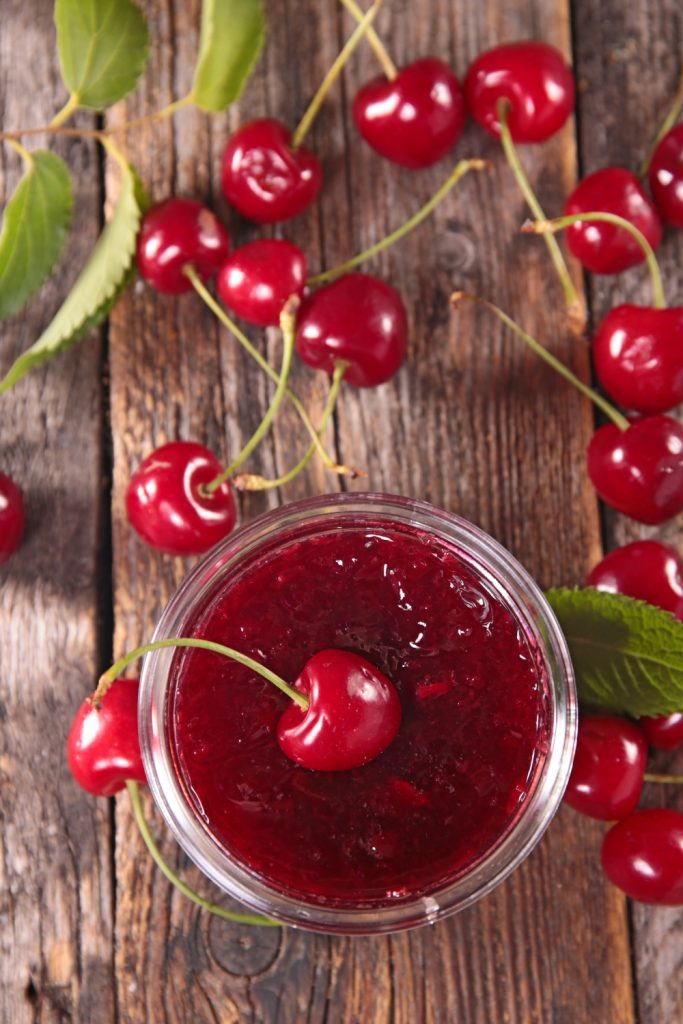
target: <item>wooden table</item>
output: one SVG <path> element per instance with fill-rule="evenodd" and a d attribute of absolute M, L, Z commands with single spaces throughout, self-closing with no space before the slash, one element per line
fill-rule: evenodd
<path fill-rule="evenodd" d="M 271 388 L 192 294 L 175 302 L 138 284 L 128 291 L 98 334 L 27 378 L 0 402 L 0 466 L 23 485 L 28 505 L 28 532 L 21 551 L 0 571 L 0 700 L 2 1020 L 10 1024 L 69 1022 L 333 1024 L 674 1024 L 683 1020 L 683 913 L 628 904 L 603 878 L 597 858 L 603 827 L 564 808 L 531 858 L 487 900 L 438 926 L 389 937 L 352 939 L 229 925 L 200 912 L 170 887 L 151 863 L 133 824 L 128 798 L 90 800 L 71 783 L 63 747 L 73 711 L 115 654 L 146 639 L 188 564 L 151 552 L 125 522 L 123 495 L 132 470 L 152 447 L 175 437 L 201 439 L 226 459 L 256 427 Z M 457 153 L 489 158 L 490 170 L 467 178 L 425 226 L 368 266 L 401 289 L 410 314 L 409 364 L 392 383 L 376 391 L 345 390 L 329 439 L 341 460 L 366 466 L 370 488 L 422 497 L 470 518 L 503 542 L 545 585 L 581 582 L 603 548 L 643 535 L 677 540 L 677 523 L 655 532 L 601 511 L 585 475 L 583 452 L 593 427 L 594 410 L 485 313 L 449 314 L 448 294 L 462 286 L 497 301 L 587 379 L 589 348 L 567 334 L 559 290 L 541 240 L 518 235 L 526 210 L 497 145 L 470 125 Z M 398 63 L 429 52 L 447 59 L 460 76 L 478 51 L 502 41 L 536 36 L 573 55 L 579 87 L 577 117 L 549 144 L 522 152 L 545 209 L 557 213 L 578 172 L 616 163 L 636 167 L 676 85 L 683 48 L 683 17 L 678 0 L 465 0 L 390 0 L 377 25 Z M 218 186 L 221 151 L 229 131 L 249 116 L 271 114 L 294 124 L 352 25 L 335 0 L 269 0 L 270 42 L 243 100 L 226 115 L 210 118 L 188 109 L 171 122 L 130 132 L 126 147 L 154 199 L 174 193 L 206 197 L 226 219 L 237 244 L 260 234 L 227 211 Z M 306 249 L 313 269 L 334 264 L 387 233 L 432 194 L 448 172 L 448 162 L 421 174 L 398 171 L 360 144 L 349 115 L 349 97 L 376 69 L 369 47 L 362 45 L 310 135 L 327 171 L 320 205 L 286 226 L 286 235 Z M 0 27 L 0 81 L 4 127 L 46 123 L 63 102 L 49 0 L 3 0 Z M 3 324 L 0 369 L 38 337 L 91 248 L 117 181 L 92 141 L 61 138 L 50 143 L 76 169 L 76 223 L 61 270 L 22 314 Z M 137 92 L 109 117 L 138 117 L 182 96 L 188 87 L 197 45 L 199 1 L 146 0 L 153 42 L 149 70 Z M 306 442 L 287 408 L 251 466 L 271 476 L 289 467 Z M 648 301 L 647 274 L 638 268 L 622 277 L 588 281 L 586 298 L 594 320 L 618 300 Z M 284 492 L 243 500 L 244 519 L 284 500 L 334 489 L 341 484 L 315 465 Z M 670 298 L 683 299 L 679 277 L 683 238 L 679 231 L 661 249 Z M 326 396 L 325 378 L 297 366 L 294 384 L 317 417 Z M 167 857 L 194 885 L 209 890 L 148 809 Z M 2 188 L 8 195 L 21 171 L 16 154 L 2 148 Z M 271 331 L 262 344 L 271 362 L 279 358 L 279 337 Z M 95 118 L 80 113 L 76 123 L 91 128 Z"/>

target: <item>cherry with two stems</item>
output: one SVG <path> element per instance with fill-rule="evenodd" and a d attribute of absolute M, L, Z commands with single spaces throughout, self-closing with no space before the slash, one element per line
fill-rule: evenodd
<path fill-rule="evenodd" d="M 137 244 L 137 262 L 141 275 L 157 290 L 167 294 L 180 294 L 191 289 L 192 285 L 184 273 L 185 266 L 191 264 L 203 281 L 208 280 L 224 262 L 229 252 L 229 234 L 212 211 L 196 200 L 173 196 L 153 206 L 143 217 Z"/>
<path fill-rule="evenodd" d="M 0 471 L 0 564 L 5 563 L 19 547 L 23 536 L 25 525 L 25 510 L 22 493 L 20 489 L 10 476 Z"/>
<path fill-rule="evenodd" d="M 602 820 L 616 820 L 632 813 L 637 807 L 641 794 L 647 757 L 647 743 L 638 725 L 619 716 L 604 715 L 586 715 L 580 719 L 576 751 L 571 773 L 564 798 L 565 802 L 580 813 Z"/>

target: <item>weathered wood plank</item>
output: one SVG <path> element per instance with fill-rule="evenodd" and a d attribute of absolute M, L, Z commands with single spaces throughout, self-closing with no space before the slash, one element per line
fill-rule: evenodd
<path fill-rule="evenodd" d="M 108 803 L 87 798 L 70 778 L 63 754 L 67 731 L 76 707 L 92 688 L 98 669 L 98 554 L 103 516 L 100 344 L 95 337 L 49 366 L 34 372 L 0 400 L 0 467 L 14 477 L 24 490 L 28 515 L 27 535 L 19 552 L 0 571 L 0 784 L 3 793 L 0 837 L 0 1019 L 15 1024 L 74 1021 L 83 1024 L 110 1024 L 114 1016 L 111 833 Z M 58 70 L 50 4 L 28 4 L 10 0 L 3 5 L 0 29 L 0 120 L 5 128 L 46 124 L 66 98 Z M 15 356 L 36 340 L 87 257 L 99 230 L 101 194 L 99 156 L 91 142 L 49 142 L 75 171 L 75 224 L 58 273 L 26 310 L 1 326 L 0 371 L 4 373 Z M 0 193 L 8 198 L 21 172 L 19 159 L 4 145 L 0 157 Z M 47 145 L 44 137 L 29 140 L 29 149 Z"/>

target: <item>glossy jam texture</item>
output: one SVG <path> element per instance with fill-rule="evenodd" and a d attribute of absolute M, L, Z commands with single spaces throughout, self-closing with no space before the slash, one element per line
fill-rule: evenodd
<path fill-rule="evenodd" d="M 385 752 L 363 768 L 337 774 L 306 770 L 289 761 L 278 747 L 274 732 L 288 699 L 262 679 L 220 656 L 197 650 L 179 650 L 174 659 L 167 717 L 170 745 L 181 784 L 211 833 L 241 863 L 279 890 L 312 902 L 367 907 L 428 894 L 471 869 L 509 831 L 534 783 L 547 751 L 549 727 L 547 681 L 541 660 L 513 614 L 453 549 L 412 527 L 391 524 L 385 527 L 356 527 L 319 534 L 276 549 L 199 608 L 189 624 L 189 634 L 237 647 L 293 682 L 310 656 L 322 648 L 341 647 L 361 653 L 388 675 L 398 689 L 404 714 L 398 736 Z"/>

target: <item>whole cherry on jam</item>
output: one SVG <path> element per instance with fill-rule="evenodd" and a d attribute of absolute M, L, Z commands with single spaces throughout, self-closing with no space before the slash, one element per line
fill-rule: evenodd
<path fill-rule="evenodd" d="M 580 720 L 575 758 L 564 799 L 574 809 L 588 816 L 603 820 L 616 820 L 634 812 L 640 798 L 647 756 L 647 744 L 639 727 L 626 719 L 611 715 L 586 715 Z"/>
<path fill-rule="evenodd" d="M 652 248 L 656 249 L 662 238 L 662 225 L 656 209 L 639 180 L 632 172 L 620 167 L 608 167 L 594 172 L 581 180 L 566 200 L 564 215 L 592 212 L 603 212 L 615 214 L 629 221 L 644 235 Z M 603 274 L 619 273 L 642 262 L 645 258 L 643 251 L 634 238 L 621 227 L 602 222 L 579 222 L 567 227 L 567 243 L 574 256 L 590 271 Z"/>
<path fill-rule="evenodd" d="M 656 206 L 664 221 L 674 227 L 683 228 L 683 122 L 672 128 L 658 145 L 652 157 L 649 168 L 649 183 Z"/>
<path fill-rule="evenodd" d="M 397 164 L 410 169 L 419 169 L 430 166 L 446 155 L 453 147 L 461 134 L 466 118 L 465 104 L 457 78 L 445 63 L 433 57 L 424 57 L 404 67 L 391 79 L 381 76 L 364 85 L 355 96 L 352 109 L 354 119 L 361 135 L 376 152 Z"/>
<path fill-rule="evenodd" d="M 285 710 L 278 723 L 277 734 L 278 743 L 286 756 L 306 768 L 324 771 L 340 771 L 362 766 L 375 758 L 389 746 L 398 732 L 401 719 L 401 706 L 397 691 L 388 678 L 365 658 L 346 650 L 330 649 L 317 652 L 308 660 L 293 687 L 308 696 L 309 706 L 305 711 L 294 703 Z"/>
<path fill-rule="evenodd" d="M 642 717 L 639 721 L 649 745 L 663 751 L 672 751 L 683 747 L 683 711 L 660 716 Z"/>
<path fill-rule="evenodd" d="M 671 417 L 660 415 L 635 419 L 624 431 L 612 423 L 600 427 L 593 436 L 587 450 L 587 467 L 590 478 L 600 497 L 609 505 L 637 521 L 647 524 L 662 523 L 683 511 L 683 426 Z"/>
<path fill-rule="evenodd" d="M 0 564 L 4 563 L 14 553 L 21 543 L 25 525 L 25 510 L 22 494 L 20 489 L 10 476 L 0 472 Z"/>
<path fill-rule="evenodd" d="M 647 414 L 667 412 L 683 402 L 683 307 L 655 308 L 623 304 L 612 309 L 600 323 L 593 342 L 594 364 L 599 381 L 607 393 L 625 408 Z"/>
<path fill-rule="evenodd" d="M 277 239 L 259 239 L 234 250 L 219 270 L 216 283 L 218 292 L 225 305 L 244 320 L 260 326 L 278 326 L 283 305 L 292 294 L 302 295 L 307 277 L 307 264 L 305 254 L 299 247 L 288 241 Z"/>
<path fill-rule="evenodd" d="M 140 536 L 150 545 L 168 553 L 186 556 L 205 552 L 230 532 L 235 524 L 236 512 L 233 495 L 229 482 L 224 482 L 210 494 L 205 488 L 221 474 L 222 468 L 217 458 L 209 449 L 195 442 L 178 441 L 163 445 L 146 457 L 132 476 L 126 492 L 126 505 L 129 520 Z"/>
<path fill-rule="evenodd" d="M 142 276 L 159 291 L 170 294 L 178 294 L 190 290 L 192 285 L 182 270 L 187 265 L 192 265 L 202 280 L 208 280 L 225 260 L 229 251 L 229 238 L 226 230 L 211 210 L 198 201 L 185 198 L 172 197 L 152 207 L 143 218 L 137 244 L 137 264 Z"/>
<path fill-rule="evenodd" d="M 223 155 L 221 180 L 223 193 L 230 203 L 247 218 L 258 223 L 268 223 L 287 220 L 297 215 L 315 201 L 322 184 L 322 170 L 317 157 L 302 146 L 294 150 L 291 145 L 291 133 L 281 122 L 267 117 L 245 123 L 230 137 Z"/>
<path fill-rule="evenodd" d="M 594 567 L 587 579 L 588 586 L 614 593 L 620 593 L 646 602 L 670 612 L 683 621 L 683 560 L 675 549 L 656 540 L 640 540 L 621 546 L 610 552 Z"/>
<path fill-rule="evenodd" d="M 72 723 L 67 742 L 67 757 L 71 772 L 77 783 L 89 793 L 100 796 L 110 796 L 124 788 L 127 779 L 146 783 L 139 740 L 137 714 L 139 683 L 138 679 L 118 678 L 109 688 L 97 707 L 88 699 L 81 704 Z"/>
<path fill-rule="evenodd" d="M 372 387 L 388 381 L 397 371 L 404 361 L 407 345 L 407 318 L 401 297 L 391 286 L 371 275 L 355 272 L 344 275 L 315 291 L 303 301 L 297 318 L 296 347 L 301 359 L 314 368 L 332 372 L 336 362 L 343 360 L 349 364 L 343 379 L 358 387 Z"/>
<path fill-rule="evenodd" d="M 573 111 L 575 95 L 574 81 L 571 69 L 560 52 L 546 43 L 535 41 L 526 41 L 501 45 L 488 50 L 477 57 L 468 70 L 464 82 L 464 90 L 468 109 L 477 122 L 496 138 L 501 133 L 497 109 L 498 102 L 503 98 L 509 102 L 508 123 L 512 139 L 519 143 L 537 143 L 548 139 L 560 129 Z"/>
<path fill-rule="evenodd" d="M 683 815 L 671 809 L 645 809 L 637 812 L 616 823 L 605 835 L 601 851 L 602 866 L 610 881 L 632 898 L 647 903 L 674 906 L 683 905 Z"/>

